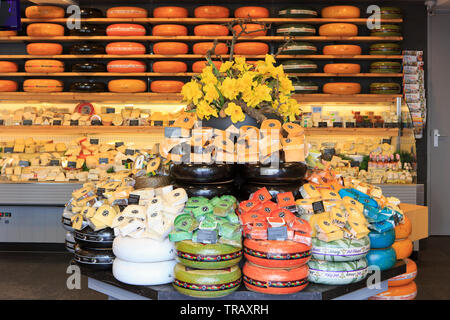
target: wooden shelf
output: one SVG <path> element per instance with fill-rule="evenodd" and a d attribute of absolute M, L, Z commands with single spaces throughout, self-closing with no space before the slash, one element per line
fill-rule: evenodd
<path fill-rule="evenodd" d="M 399 128 L 306 128 L 305 131 L 306 135 L 357 135 L 386 136 L 397 136 L 399 132 Z"/>

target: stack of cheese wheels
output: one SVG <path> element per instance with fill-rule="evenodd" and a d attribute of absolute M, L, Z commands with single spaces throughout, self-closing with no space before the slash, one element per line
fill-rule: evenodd
<path fill-rule="evenodd" d="M 205 18 L 212 19 L 217 18 L 215 19 L 222 18 L 228 18 L 230 14 L 230 12 L 228 8 L 220 6 L 201 6 L 194 9 L 194 16 L 197 18 Z"/>
<path fill-rule="evenodd" d="M 23 89 L 25 92 L 42 93 L 62 92 L 64 88 L 64 85 L 62 81 L 54 79 L 28 79 L 23 82 Z"/>
<path fill-rule="evenodd" d="M 201 61 L 197 61 L 193 63 L 192 67 L 192 71 L 195 73 L 201 73 L 203 70 L 208 64 L 208 62 L 203 60 Z M 220 61 L 212 61 L 212 62 L 218 70 L 222 64 L 222 62 Z"/>
<path fill-rule="evenodd" d="M 187 44 L 179 42 L 158 42 L 153 45 L 153 52 L 154 54 L 167 55 L 172 55 L 187 54 L 189 50 L 189 48 Z"/>
<path fill-rule="evenodd" d="M 176 264 L 174 244 L 167 239 L 160 241 L 147 238 L 135 238 L 118 236 L 114 239 L 113 246 L 113 252 L 116 257 L 114 261 L 112 270 L 115 278 L 121 282 L 133 285 L 158 285 L 170 283 L 174 280 L 174 268 Z"/>
<path fill-rule="evenodd" d="M 51 23 L 32 23 L 27 26 L 27 35 L 33 37 L 49 37 L 64 36 L 65 29 L 62 25 Z"/>
<path fill-rule="evenodd" d="M 322 18 L 344 19 L 359 18 L 360 16 L 360 10 L 358 7 L 345 5 L 340 5 L 336 6 L 332 6 L 326 7 L 322 9 L 321 14 Z"/>
<path fill-rule="evenodd" d="M 185 62 L 179 61 L 158 61 L 153 63 L 152 68 L 153 68 L 153 72 L 158 73 L 183 73 L 187 71 L 187 65 Z"/>
<path fill-rule="evenodd" d="M 58 55 L 62 54 L 63 50 L 63 48 L 61 44 L 55 43 L 29 43 L 31 44 L 27 44 L 26 50 L 29 55 Z"/>
<path fill-rule="evenodd" d="M 0 73 L 7 73 L 16 72 L 18 71 L 18 67 L 17 63 L 8 61 L 0 61 Z"/>
<path fill-rule="evenodd" d="M 263 7 L 251 6 L 244 6 L 246 7 L 241 7 L 236 9 L 233 15 L 237 18 L 268 18 L 270 14 L 268 9 Z"/>
<path fill-rule="evenodd" d="M 17 91 L 18 87 L 18 86 L 17 82 L 10 80 L 0 80 L 0 92 L 13 92 Z"/>
<path fill-rule="evenodd" d="M 240 34 L 243 36 L 255 37 L 258 36 L 266 36 L 267 34 L 267 30 L 262 25 L 253 23 L 246 23 L 248 24 L 243 24 L 242 26 L 238 24 L 238 25 L 233 26 L 233 30 L 235 30 L 236 34 Z"/>
<path fill-rule="evenodd" d="M 395 251 L 392 247 L 395 240 L 395 233 L 394 228 L 389 230 L 381 233 L 376 231 L 371 231 L 369 234 L 371 249 L 367 256 L 368 261 L 370 266 L 374 267 L 378 267 L 382 271 L 387 270 L 393 267 L 396 261 L 396 255 Z"/>
<path fill-rule="evenodd" d="M 146 48 L 143 44 L 135 42 L 112 42 L 114 43 L 109 43 L 106 47 L 106 53 L 112 55 L 128 55 L 145 54 L 146 52 Z"/>
<path fill-rule="evenodd" d="M 200 43 L 195 43 L 193 46 L 193 53 L 196 54 L 200 55 L 204 55 L 210 50 L 213 48 L 214 44 L 213 42 L 198 42 Z M 216 46 L 214 52 L 214 54 L 219 55 L 227 54 L 228 52 L 228 46 L 224 43 L 219 42 Z M 236 51 L 236 46 L 235 49 L 235 53 L 238 54 Z"/>
<path fill-rule="evenodd" d="M 406 264 L 406 272 L 393 278 L 389 279 L 388 284 L 389 287 L 394 287 L 407 285 L 415 279 L 417 275 L 417 267 L 416 263 L 412 260 L 407 258 L 408 259 L 403 259 Z"/>
<path fill-rule="evenodd" d="M 152 35 L 155 36 L 164 36 L 162 37 L 169 36 L 187 36 L 188 32 L 187 28 L 185 26 L 176 24 L 161 24 L 153 27 L 152 31 Z"/>
<path fill-rule="evenodd" d="M 323 47 L 323 54 L 326 55 L 352 56 L 356 55 L 360 55 L 362 52 L 361 47 L 357 45 L 328 45 Z"/>
<path fill-rule="evenodd" d="M 143 8 L 137 7 L 122 6 L 120 7 L 113 7 L 108 9 L 106 13 L 106 17 L 109 18 L 145 18 L 149 15 L 148 14 L 147 10 Z"/>
<path fill-rule="evenodd" d="M 361 92 L 361 85 L 358 83 L 336 82 L 332 83 L 326 83 L 323 87 L 323 92 L 329 94 L 349 95 L 358 94 Z"/>
<path fill-rule="evenodd" d="M 107 65 L 107 72 L 128 73 L 138 73 L 145 72 L 146 70 L 146 65 L 144 62 L 135 60 L 112 60 L 114 61 L 110 61 Z"/>
<path fill-rule="evenodd" d="M 395 227 L 395 241 L 392 246 L 396 253 L 397 259 L 405 259 L 409 257 L 412 253 L 413 249 L 413 244 L 409 237 L 412 231 L 412 225 L 410 220 L 405 214 L 404 218 L 403 223 L 401 223 Z"/>
<path fill-rule="evenodd" d="M 329 64 L 324 65 L 324 73 L 343 74 L 353 74 L 360 73 L 360 66 L 359 64 L 351 63 L 333 63 Z"/>
<path fill-rule="evenodd" d="M 153 17 L 156 18 L 187 18 L 188 16 L 188 11 L 186 8 L 174 6 L 164 6 L 162 7 L 158 7 L 154 9 L 153 13 Z"/>
<path fill-rule="evenodd" d="M 180 93 L 182 88 L 184 84 L 185 83 L 181 81 L 169 80 L 157 80 L 151 82 L 150 89 L 152 92 L 159 93 Z"/>
<path fill-rule="evenodd" d="M 145 81 L 136 79 L 115 79 L 108 82 L 108 88 L 110 92 L 125 93 L 132 93 L 145 92 L 147 88 L 147 85 Z"/>
<path fill-rule="evenodd" d="M 24 67 L 26 72 L 33 73 L 55 73 L 64 72 L 64 64 L 62 61 L 56 60 L 27 60 Z"/>
<path fill-rule="evenodd" d="M 194 27 L 194 35 L 197 36 L 226 36 L 230 33 L 227 27 L 222 25 L 214 24 L 204 24 L 202 25 L 198 25 Z"/>
<path fill-rule="evenodd" d="M 146 30 L 144 26 L 137 24 L 127 24 L 121 23 L 123 24 L 113 24 L 108 26 L 106 30 L 106 34 L 109 36 L 143 36 L 146 34 Z"/>
<path fill-rule="evenodd" d="M 25 11 L 25 15 L 27 18 L 36 19 L 52 19 L 63 18 L 65 14 L 65 10 L 63 8 L 54 6 L 28 6 Z"/>
<path fill-rule="evenodd" d="M 369 298 L 369 300 L 413 300 L 416 298 L 417 294 L 417 288 L 416 283 L 413 281 L 404 286 L 400 286 L 388 287 L 388 290 L 378 294 Z"/>
<path fill-rule="evenodd" d="M 358 29 L 356 25 L 348 23 L 328 23 L 330 24 L 325 24 L 319 27 L 319 34 L 320 36 L 341 37 L 346 37 L 357 36 L 358 32 Z"/>

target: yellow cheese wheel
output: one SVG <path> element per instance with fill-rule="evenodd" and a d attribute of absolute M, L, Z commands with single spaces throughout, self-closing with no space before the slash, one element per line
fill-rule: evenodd
<path fill-rule="evenodd" d="M 135 60 L 112 60 L 114 61 L 110 61 L 107 65 L 107 72 L 128 73 L 134 73 L 145 72 L 146 70 L 146 65 L 144 62 Z"/>
<path fill-rule="evenodd" d="M 323 47 L 323 54 L 326 55 L 360 55 L 362 52 L 361 47 L 357 45 L 328 45 Z"/>
<path fill-rule="evenodd" d="M 63 8 L 54 6 L 31 6 L 26 8 L 25 12 L 25 16 L 28 18 L 39 19 L 44 19 L 63 18 L 65 14 L 65 12 Z"/>
<path fill-rule="evenodd" d="M 204 60 L 200 61 L 196 61 L 192 66 L 192 71 L 195 73 L 201 73 L 205 67 L 206 67 L 208 62 Z M 220 69 L 220 67 L 222 64 L 222 62 L 220 61 L 212 61 L 214 65 L 215 65 L 217 69 Z"/>
<path fill-rule="evenodd" d="M 235 46 L 235 54 L 242 55 L 264 55 L 268 53 L 269 52 L 269 48 L 268 44 L 260 42 L 242 42 L 240 43 L 236 43 Z"/>
<path fill-rule="evenodd" d="M 153 17 L 156 18 L 187 18 L 188 16 L 188 11 L 186 8 L 174 6 L 162 6 L 164 7 L 159 7 L 154 9 L 153 13 Z"/>
<path fill-rule="evenodd" d="M 319 27 L 319 35 L 322 36 L 357 36 L 358 32 L 358 29 L 356 25 L 347 23 L 328 23 L 330 24 L 325 24 Z"/>
<path fill-rule="evenodd" d="M 113 80 L 109 81 L 108 85 L 108 89 L 110 92 L 125 93 L 132 93 L 145 92 L 147 88 L 146 82 L 142 80 L 134 79 L 115 79 L 117 80 Z"/>
<path fill-rule="evenodd" d="M 18 67 L 17 63 L 8 61 L 0 61 L 0 73 L 18 72 Z"/>
<path fill-rule="evenodd" d="M 410 236 L 410 235 L 412 231 L 412 224 L 410 219 L 405 215 L 404 214 L 404 219 L 403 223 L 400 224 L 395 227 L 395 235 L 396 239 L 404 239 Z"/>
<path fill-rule="evenodd" d="M 16 36 L 17 35 L 17 31 L 11 30 L 7 30 L 5 31 L 0 31 L 0 37 Z"/>
<path fill-rule="evenodd" d="M 25 92 L 42 93 L 62 92 L 64 88 L 63 82 L 59 80 L 53 79 L 28 79 L 24 81 L 23 85 L 23 89 Z"/>
<path fill-rule="evenodd" d="M 27 35 L 30 36 L 41 37 L 45 37 L 64 36 L 64 28 L 62 25 L 50 23 L 34 23 L 27 26 Z"/>
<path fill-rule="evenodd" d="M 230 13 L 228 8 L 220 6 L 201 6 L 194 9 L 194 16 L 197 18 L 228 18 Z"/>
<path fill-rule="evenodd" d="M 236 18 L 268 18 L 269 16 L 269 11 L 267 8 L 255 6 L 244 6 L 246 7 L 241 7 L 235 10 L 234 14 Z"/>
<path fill-rule="evenodd" d="M 174 24 L 160 24 L 162 25 L 157 25 L 153 27 L 152 31 L 152 35 L 155 36 L 186 36 L 188 33 L 187 29 L 185 26 Z"/>
<path fill-rule="evenodd" d="M 146 30 L 144 26 L 137 24 L 126 24 L 122 23 L 124 24 L 113 24 L 108 26 L 106 30 L 106 34 L 109 36 L 143 36 L 146 34 Z"/>
<path fill-rule="evenodd" d="M 153 53 L 155 54 L 168 55 L 187 54 L 189 50 L 188 45 L 184 43 L 176 42 L 158 42 L 153 45 Z"/>
<path fill-rule="evenodd" d="M 183 88 L 184 83 L 180 81 L 164 80 L 159 80 L 157 81 L 152 81 L 151 84 L 151 90 L 152 92 L 161 93 L 177 93 L 181 92 L 182 86 Z"/>
<path fill-rule="evenodd" d="M 62 54 L 63 50 L 63 48 L 61 44 L 57 43 L 31 43 L 27 45 L 26 49 L 28 54 L 31 55 L 58 55 Z"/>
<path fill-rule="evenodd" d="M 322 9 L 321 14 L 322 18 L 333 18 L 337 19 L 352 18 L 359 18 L 360 16 L 360 10 L 358 7 L 345 5 L 340 5 L 336 6 L 332 6 L 326 7 Z"/>
<path fill-rule="evenodd" d="M 227 27 L 222 25 L 212 24 L 205 24 L 203 25 L 198 25 L 194 27 L 194 35 L 197 36 L 226 36 L 230 33 Z"/>
<path fill-rule="evenodd" d="M 60 61 L 56 60 L 27 60 L 24 67 L 26 72 L 33 73 L 47 73 L 64 72 L 64 63 Z"/>
<path fill-rule="evenodd" d="M 158 73 L 183 73 L 187 71 L 187 64 L 181 61 L 156 61 L 158 62 L 154 62 L 152 68 L 153 68 L 153 72 Z"/>
<path fill-rule="evenodd" d="M 141 54 L 145 54 L 146 50 L 146 48 L 143 44 L 135 42 L 114 42 L 108 44 L 105 49 L 107 54 L 114 55 L 128 55 Z"/>
<path fill-rule="evenodd" d="M 349 74 L 360 73 L 360 66 L 359 64 L 347 63 L 334 63 L 332 64 L 326 64 L 324 67 L 324 72 L 327 73 L 334 73 Z"/>
<path fill-rule="evenodd" d="M 361 92 L 361 85 L 358 83 L 351 83 L 338 82 L 334 83 L 326 83 L 323 87 L 323 92 L 329 94 L 335 94 L 348 95 L 357 94 Z"/>
<path fill-rule="evenodd" d="M 396 253 L 397 259 L 405 259 L 409 257 L 412 253 L 413 249 L 413 244 L 411 240 L 409 239 L 405 239 L 401 240 L 396 240 L 392 246 Z"/>
<path fill-rule="evenodd" d="M 195 43 L 193 46 L 193 53 L 195 54 L 199 54 L 204 55 L 210 50 L 211 50 L 214 44 L 213 42 L 201 42 L 199 43 Z M 228 52 L 228 48 L 226 44 L 224 43 L 218 43 L 215 49 L 215 54 L 218 55 L 227 54 Z"/>
<path fill-rule="evenodd" d="M 0 80 L 0 92 L 13 92 L 17 91 L 18 87 L 18 86 L 17 82 L 10 80 Z"/>
<path fill-rule="evenodd" d="M 242 31 L 243 27 L 247 33 L 242 33 L 241 37 L 242 36 L 254 37 L 259 36 L 266 36 L 267 34 L 267 30 L 262 30 L 264 26 L 257 24 L 243 24 L 242 28 L 241 25 L 237 25 L 233 26 L 233 28 L 236 32 L 236 34 L 238 34 Z"/>
<path fill-rule="evenodd" d="M 109 18 L 145 18 L 149 15 L 148 14 L 147 10 L 143 8 L 137 7 L 122 6 L 120 7 L 113 7 L 108 9 L 106 13 L 106 17 Z"/>

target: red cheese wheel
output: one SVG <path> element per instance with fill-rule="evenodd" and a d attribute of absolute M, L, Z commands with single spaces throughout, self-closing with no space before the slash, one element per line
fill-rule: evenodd
<path fill-rule="evenodd" d="M 362 52 L 361 47 L 357 45 L 328 45 L 323 47 L 323 54 L 326 55 L 360 55 Z"/>
<path fill-rule="evenodd" d="M 361 69 L 359 64 L 347 63 L 334 63 L 332 64 L 326 64 L 324 67 L 324 73 L 334 73 L 349 74 L 360 73 L 360 69 Z"/>
<path fill-rule="evenodd" d="M 108 44 L 105 49 L 107 54 L 114 55 L 127 55 L 144 54 L 146 53 L 146 49 L 144 45 L 140 43 L 134 42 L 114 42 Z"/>
<path fill-rule="evenodd" d="M 403 223 L 399 224 L 395 227 L 395 235 L 396 239 L 404 239 L 410 236 L 410 235 L 412 231 L 412 225 L 410 220 L 405 214 Z"/>
<path fill-rule="evenodd" d="M 230 13 L 228 8 L 220 6 L 201 6 L 194 9 L 194 16 L 197 18 L 228 18 Z"/>
<path fill-rule="evenodd" d="M 26 72 L 33 73 L 47 73 L 64 72 L 64 64 L 62 61 L 54 60 L 27 60 L 24 67 Z"/>
<path fill-rule="evenodd" d="M 62 54 L 63 50 L 63 48 L 61 44 L 57 43 L 31 43 L 27 45 L 26 49 L 28 54 L 31 55 L 58 55 Z"/>
<path fill-rule="evenodd" d="M 154 9 L 153 13 L 153 17 L 156 18 L 187 18 L 188 16 L 188 11 L 186 8 L 174 6 L 162 6 L 164 7 L 159 7 Z"/>
<path fill-rule="evenodd" d="M 27 35 L 30 36 L 41 37 L 45 37 L 64 36 L 64 28 L 62 25 L 50 23 L 34 23 L 27 26 Z"/>
<path fill-rule="evenodd" d="M 248 290 L 268 294 L 290 294 L 298 292 L 304 289 L 308 284 L 309 267 L 305 265 L 295 268 L 288 269 L 278 268 L 268 268 L 256 265 L 250 262 L 246 262 L 243 268 L 243 282 Z"/>
<path fill-rule="evenodd" d="M 182 86 L 183 88 L 184 83 L 180 81 L 163 80 L 159 80 L 157 81 L 152 81 L 151 84 L 151 90 L 152 92 L 161 93 L 177 93 L 181 92 Z"/>
<path fill-rule="evenodd" d="M 5 31 L 0 31 L 0 37 L 15 36 L 17 35 L 17 31 L 11 30 L 7 30 Z"/>
<path fill-rule="evenodd" d="M 244 27 L 246 32 L 251 32 L 249 33 L 242 33 L 241 37 L 242 36 L 254 37 L 259 36 L 266 36 L 267 32 L 267 30 L 260 30 L 263 29 L 263 26 L 258 24 L 244 24 L 243 27 Z M 236 25 L 232 27 L 236 31 L 236 35 L 240 33 L 242 29 L 241 25 Z M 252 32 L 252 31 L 256 31 L 257 32 Z"/>
<path fill-rule="evenodd" d="M 179 61 L 156 61 L 158 62 L 154 62 L 152 68 L 153 68 L 153 72 L 160 73 L 182 73 L 187 71 L 187 67 L 186 63 Z"/>
<path fill-rule="evenodd" d="M 336 6 L 332 6 L 326 7 L 322 9 L 321 14 L 322 18 L 333 18 L 337 19 L 346 18 L 359 18 L 360 16 L 360 9 L 354 6 L 343 5 L 340 5 Z"/>
<path fill-rule="evenodd" d="M 240 43 L 236 43 L 235 46 L 235 54 L 242 55 L 264 55 L 268 53 L 269 52 L 269 48 L 268 44 L 260 42 L 242 42 Z"/>
<path fill-rule="evenodd" d="M 153 45 L 153 53 L 155 54 L 168 55 L 187 54 L 189 50 L 189 48 L 187 44 L 179 42 L 158 42 Z"/>
<path fill-rule="evenodd" d="M 8 61 L 0 61 L 0 73 L 18 72 L 18 67 L 17 63 Z"/>
<path fill-rule="evenodd" d="M 204 25 L 199 25 L 195 26 L 194 31 L 194 35 L 197 36 L 226 36 L 230 33 L 227 27 L 222 25 L 212 24 L 206 24 Z"/>
<path fill-rule="evenodd" d="M 267 8 L 255 6 L 244 6 L 246 7 L 241 7 L 235 10 L 234 14 L 236 18 L 268 18 L 269 16 L 269 11 Z"/>
<path fill-rule="evenodd" d="M 413 244 L 411 240 L 409 239 L 404 239 L 402 240 L 396 240 L 392 246 L 393 249 L 395 250 L 397 259 L 405 259 L 409 257 L 412 253 L 413 249 Z"/>
<path fill-rule="evenodd" d="M 358 32 L 358 29 L 356 25 L 347 23 L 328 23 L 330 24 L 325 24 L 319 27 L 319 35 L 322 36 L 357 36 Z"/>
<path fill-rule="evenodd" d="M 195 43 L 193 46 L 193 53 L 196 54 L 204 55 L 213 47 L 214 43 L 212 42 L 201 42 L 199 43 Z M 215 54 L 218 55 L 227 54 L 228 52 L 228 48 L 226 44 L 224 43 L 218 43 L 215 49 Z"/>
<path fill-rule="evenodd" d="M 25 92 L 42 93 L 62 92 L 64 88 L 63 82 L 59 80 L 53 79 L 28 79 L 24 81 L 23 85 L 23 89 Z"/>
<path fill-rule="evenodd" d="M 406 269 L 407 269 L 405 273 L 392 278 L 388 280 L 388 286 L 391 287 L 402 286 L 408 284 L 414 280 L 416 278 L 417 274 L 417 266 L 415 262 L 413 260 L 409 259 L 404 259 L 404 260 L 406 264 Z"/>
<path fill-rule="evenodd" d="M 126 73 L 134 73 L 145 72 L 146 70 L 146 65 L 145 63 L 141 61 L 131 60 L 112 60 L 114 61 L 110 61 L 107 65 L 107 71 L 109 72 Z"/>
<path fill-rule="evenodd" d="M 10 80 L 0 80 L 0 92 L 13 92 L 17 91 L 18 87 L 18 86 L 17 82 Z"/>
<path fill-rule="evenodd" d="M 399 286 L 389 287 L 387 291 L 378 294 L 369 298 L 369 300 L 413 300 L 416 298 L 417 294 L 417 287 L 414 281 L 410 282 L 410 283 L 403 286 Z"/>
<path fill-rule="evenodd" d="M 361 85 L 358 83 L 351 83 L 338 82 L 334 83 L 326 83 L 323 87 L 323 92 L 329 94 L 335 94 L 348 95 L 357 94 L 361 92 Z"/>
<path fill-rule="evenodd" d="M 106 30 L 106 34 L 109 36 L 143 36 L 146 34 L 146 30 L 144 26 L 137 24 L 113 24 L 108 26 Z"/>
<path fill-rule="evenodd" d="M 147 10 L 143 8 L 137 7 L 122 6 L 120 7 L 113 7 L 108 9 L 106 13 L 106 17 L 109 18 L 145 18 L 149 15 L 148 14 Z"/>
<path fill-rule="evenodd" d="M 108 89 L 110 92 L 125 93 L 132 93 L 145 92 L 147 88 L 146 82 L 142 80 L 134 79 L 115 79 L 117 80 L 113 80 L 109 81 L 108 85 Z"/>
<path fill-rule="evenodd" d="M 153 27 L 152 34 L 154 36 L 185 36 L 189 33 L 188 32 L 186 27 L 182 25 L 172 24 L 160 24 L 162 25 L 157 25 Z"/>
<path fill-rule="evenodd" d="M 27 18 L 38 19 L 44 19 L 63 18 L 65 14 L 65 10 L 63 8 L 54 6 L 46 6 L 41 5 L 37 6 L 31 6 L 27 7 L 25 11 L 25 15 Z"/>
<path fill-rule="evenodd" d="M 201 60 L 203 61 L 196 61 L 192 66 L 192 71 L 195 73 L 201 73 L 203 70 L 207 65 L 207 61 Z M 217 69 L 220 69 L 220 67 L 222 64 L 222 62 L 220 61 L 212 61 L 214 65 L 215 65 Z"/>

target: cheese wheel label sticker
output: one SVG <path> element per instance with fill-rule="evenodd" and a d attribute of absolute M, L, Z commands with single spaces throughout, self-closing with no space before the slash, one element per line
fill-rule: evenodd
<path fill-rule="evenodd" d="M 287 228 L 286 226 L 282 226 L 280 227 L 270 227 L 267 229 L 268 235 L 267 233 L 268 240 L 272 240 L 283 241 L 287 240 L 288 236 L 287 235 Z"/>
<path fill-rule="evenodd" d="M 316 201 L 318 202 L 313 202 L 312 205 L 314 213 L 315 214 L 317 214 L 325 212 L 324 204 L 323 201 Z"/>

